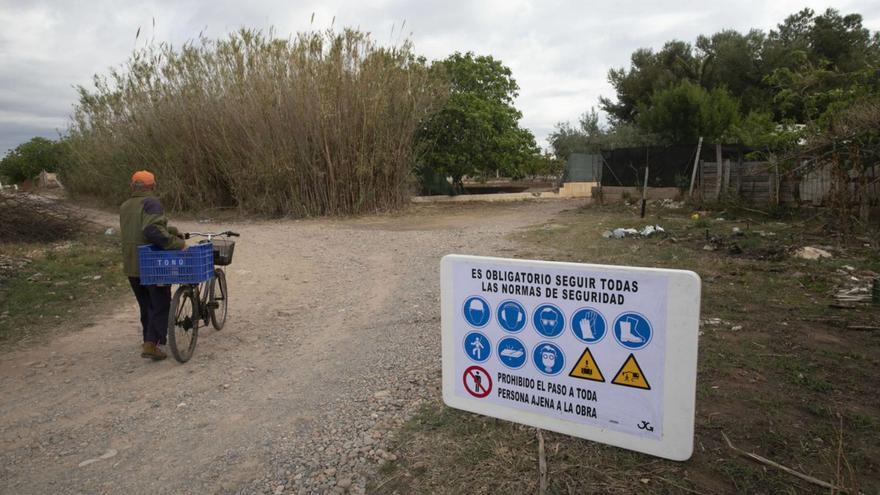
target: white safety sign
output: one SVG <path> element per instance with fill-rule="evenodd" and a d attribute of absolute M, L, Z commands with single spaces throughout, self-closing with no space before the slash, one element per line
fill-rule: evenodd
<path fill-rule="evenodd" d="M 685 460 L 692 455 L 700 294 L 700 278 L 688 271 L 448 255 L 441 262 L 443 398 L 449 406 L 672 459 Z"/>

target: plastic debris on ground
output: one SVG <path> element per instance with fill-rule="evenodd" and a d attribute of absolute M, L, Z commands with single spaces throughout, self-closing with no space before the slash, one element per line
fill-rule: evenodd
<path fill-rule="evenodd" d="M 821 258 L 831 258 L 832 254 L 825 250 L 815 247 L 810 246 L 806 246 L 797 250 L 794 254 L 796 257 L 809 260 L 817 260 Z"/>
<path fill-rule="evenodd" d="M 649 237 L 657 234 L 667 232 L 660 225 L 648 225 L 640 230 L 636 230 L 635 228 L 617 228 L 612 231 L 607 230 L 602 233 L 602 237 L 620 239 L 626 237 L 636 236 Z"/>
<path fill-rule="evenodd" d="M 648 237 L 652 235 L 660 233 L 664 233 L 665 231 L 661 226 L 657 225 L 647 225 L 638 233 L 643 236 Z"/>
<path fill-rule="evenodd" d="M 674 209 L 681 209 L 685 207 L 685 202 L 672 200 L 667 198 L 660 201 L 656 203 L 657 206 L 665 208 Z"/>

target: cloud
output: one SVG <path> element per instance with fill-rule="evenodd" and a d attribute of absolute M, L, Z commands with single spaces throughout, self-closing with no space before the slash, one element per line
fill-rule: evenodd
<path fill-rule="evenodd" d="M 35 135 L 57 137 L 57 130 L 63 130 L 76 99 L 75 85 L 89 85 L 93 75 L 121 65 L 135 47 L 152 40 L 179 45 L 203 32 L 210 37 L 220 37 L 241 27 L 273 28 L 279 36 L 315 28 L 351 26 L 371 32 L 377 43 L 392 44 L 411 34 L 418 52 L 430 58 L 442 58 L 456 50 L 493 55 L 511 68 L 521 88 L 517 104 L 523 115 L 523 125 L 533 130 L 541 144 L 557 122 L 573 119 L 596 104 L 600 95 L 614 96 L 605 76 L 611 67 L 627 66 L 631 52 L 640 47 L 660 48 L 667 39 L 694 40 L 697 35 L 728 28 L 744 31 L 754 27 L 767 30 L 806 5 L 822 12 L 827 4 L 813 1 L 756 1 L 716 3 L 692 0 L 643 2 L 624 0 L 610 2 L 501 0 L 467 1 L 352 0 L 291 2 L 282 0 L 240 2 L 229 0 L 183 2 L 167 0 L 97 0 L 84 7 L 75 1 L 0 1 L 0 108 L 0 150 L 6 150 Z M 838 3 L 838 10 L 863 14 L 866 27 L 880 31 L 880 5 L 865 0 Z"/>

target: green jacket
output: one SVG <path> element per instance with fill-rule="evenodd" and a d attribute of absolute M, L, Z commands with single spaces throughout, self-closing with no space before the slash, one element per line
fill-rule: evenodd
<path fill-rule="evenodd" d="M 149 192 L 136 192 L 120 206 L 120 232 L 122 244 L 124 274 L 129 277 L 139 277 L 138 246 L 151 243 L 166 249 L 182 249 L 185 245 L 184 240 L 177 237 L 178 229 L 168 225 L 161 202 Z"/>

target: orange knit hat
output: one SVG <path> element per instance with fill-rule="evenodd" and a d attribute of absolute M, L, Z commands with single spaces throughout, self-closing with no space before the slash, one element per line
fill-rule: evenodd
<path fill-rule="evenodd" d="M 155 176 L 150 172 L 145 170 L 134 172 L 131 178 L 131 184 L 140 183 L 146 186 L 151 186 L 155 185 Z"/>

